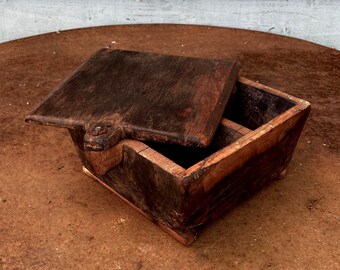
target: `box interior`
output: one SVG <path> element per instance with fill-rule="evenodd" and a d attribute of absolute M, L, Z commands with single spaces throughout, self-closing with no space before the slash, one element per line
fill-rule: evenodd
<path fill-rule="evenodd" d="M 288 100 L 251 86 L 240 82 L 237 82 L 234 92 L 227 106 L 223 117 L 236 123 L 241 126 L 248 128 L 246 129 L 254 130 L 291 108 L 296 104 Z M 176 163 L 186 169 L 211 155 L 221 149 L 236 141 L 244 135 L 235 130 L 230 126 L 228 126 L 222 121 L 217 131 L 211 144 L 205 148 L 190 148 L 177 145 L 152 142 L 146 142 L 147 145 L 153 149 Z"/>
<path fill-rule="evenodd" d="M 237 81 L 236 90 L 228 104 L 224 113 L 224 117 L 250 129 L 254 130 L 281 114 L 295 105 L 296 104 L 292 102 L 283 98 L 240 82 Z"/>

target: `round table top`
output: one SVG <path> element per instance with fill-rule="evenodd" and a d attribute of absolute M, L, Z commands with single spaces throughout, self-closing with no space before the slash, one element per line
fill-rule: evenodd
<path fill-rule="evenodd" d="M 1 233 L 0 266 L 12 268 L 57 269 L 94 269 L 214 269 L 285 268 L 334 269 L 340 267 L 339 248 L 340 184 L 339 180 L 340 164 L 339 160 L 340 136 L 340 52 L 301 40 L 260 32 L 224 28 L 180 25 L 131 25 L 88 28 L 41 35 L 0 44 L 0 137 L 1 145 L 0 229 Z M 241 205 L 221 219 L 206 226 L 197 241 L 189 248 L 182 246 L 149 221 L 101 186 L 81 172 L 81 163 L 66 130 L 24 124 L 24 117 L 45 98 L 47 94 L 75 68 L 97 50 L 103 47 L 222 59 L 235 59 L 241 62 L 240 75 L 309 101 L 312 105 L 312 111 L 299 142 L 285 178 L 274 183 Z"/>

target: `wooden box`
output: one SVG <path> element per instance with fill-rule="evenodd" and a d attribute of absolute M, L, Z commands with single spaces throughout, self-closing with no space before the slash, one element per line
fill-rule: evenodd
<path fill-rule="evenodd" d="M 83 146 L 84 131 L 70 128 L 70 133 L 84 166 L 83 171 L 109 189 L 183 244 L 189 245 L 196 239 L 197 229 L 210 220 L 220 216 L 230 210 L 243 200 L 256 192 L 272 180 L 283 177 L 287 166 L 291 159 L 296 145 L 310 110 L 310 103 L 244 78 L 239 78 L 234 91 L 212 143 L 206 148 L 191 148 L 175 145 L 169 145 L 153 142 L 144 142 L 133 140 L 122 140 L 112 149 L 99 152 L 87 151 Z M 93 169 L 99 161 L 105 163 L 118 164 L 103 175 Z M 112 156 L 112 152 L 121 154 Z"/>
<path fill-rule="evenodd" d="M 282 177 L 290 160 L 310 109 L 309 103 L 247 79 L 241 78 L 235 83 L 240 65 L 234 60 L 216 60 L 164 55 L 149 53 L 102 49 L 92 56 L 62 83 L 25 120 L 29 122 L 68 128 L 82 162 L 84 172 L 112 191 L 182 243 L 189 246 L 196 238 L 198 228 L 212 219 L 221 216 L 249 196 L 274 179 Z"/>

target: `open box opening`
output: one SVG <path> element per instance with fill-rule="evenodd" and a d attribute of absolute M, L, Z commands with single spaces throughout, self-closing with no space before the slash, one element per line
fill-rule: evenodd
<path fill-rule="evenodd" d="M 227 106 L 222 120 L 211 144 L 204 148 L 190 148 L 177 145 L 152 142 L 145 142 L 145 144 L 186 169 L 215 153 L 221 149 L 233 143 L 250 131 L 256 129 L 296 105 L 293 101 L 284 98 L 256 88 L 237 81 L 234 92 Z"/>

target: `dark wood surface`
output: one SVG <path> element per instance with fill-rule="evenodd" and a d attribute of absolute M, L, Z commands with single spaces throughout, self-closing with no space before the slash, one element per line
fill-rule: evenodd
<path fill-rule="evenodd" d="M 93 55 L 71 75 L 35 110 L 25 120 L 41 124 L 72 128 L 79 126 L 84 128 L 96 138 L 88 138 L 90 148 L 101 150 L 118 143 L 119 137 L 162 142 L 175 143 L 188 146 L 205 146 L 209 145 L 214 135 L 232 91 L 238 74 L 239 64 L 232 60 L 215 60 L 156 54 L 141 52 L 101 49 Z M 101 129 L 101 134 L 93 134 L 92 128 Z M 109 135 L 114 137 L 113 142 L 105 137 Z M 99 135 L 104 136 L 105 141 L 97 139 Z"/>
<path fill-rule="evenodd" d="M 94 178 L 142 213 L 184 245 L 190 245 L 197 238 L 197 233 L 208 221 L 222 216 L 244 200 L 257 192 L 277 178 L 283 178 L 310 110 L 310 104 L 305 101 L 288 95 L 277 90 L 243 78 L 239 78 L 232 95 L 231 100 L 226 109 L 233 108 L 232 116 L 236 116 L 238 122 L 234 122 L 228 119 L 223 119 L 211 145 L 203 149 L 158 143 L 151 143 L 145 144 L 136 140 L 122 140 L 113 150 L 95 151 L 98 155 L 93 155 L 84 146 L 82 131 L 78 131 L 79 135 L 71 129 L 71 134 L 87 174 Z M 114 150 L 122 152 L 119 163 L 111 161 Z M 262 117 L 248 118 L 243 115 L 262 115 Z M 105 168 L 97 165 L 103 162 L 109 164 Z M 250 126 L 254 131 L 242 126 Z M 240 129 L 245 134 L 239 133 Z"/>
<path fill-rule="evenodd" d="M 95 268 L 120 269 L 276 269 L 338 269 L 340 264 L 337 246 L 339 242 L 339 173 L 340 123 L 339 115 L 340 51 L 296 39 L 265 33 L 234 29 L 177 25 L 131 25 L 93 28 L 53 33 L 0 44 L 0 138 L 1 144 L 0 167 L 0 197 L 1 263 L 5 268 L 91 269 Z M 241 75 L 312 102 L 312 110 L 284 180 L 276 182 L 217 222 L 213 223 L 190 248 L 183 247 L 143 217 L 81 172 L 81 165 L 67 130 L 28 125 L 23 122 L 24 117 L 38 105 L 51 90 L 96 50 L 107 46 L 117 49 L 138 50 L 178 55 L 220 59 L 237 59 L 242 64 Z"/>

